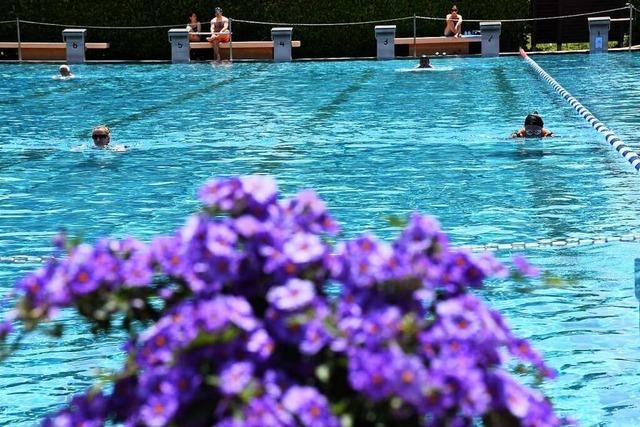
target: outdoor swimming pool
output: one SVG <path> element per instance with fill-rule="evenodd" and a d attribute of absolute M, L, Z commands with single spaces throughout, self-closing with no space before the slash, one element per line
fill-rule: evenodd
<path fill-rule="evenodd" d="M 434 59 L 432 64 L 447 71 L 401 72 L 414 64 L 406 61 L 313 62 L 285 64 L 181 65 L 87 65 L 74 67 L 77 78 L 71 81 L 53 81 L 54 65 L 0 65 L 0 239 L 0 256 L 49 254 L 51 235 L 62 226 L 90 241 L 101 235 L 149 237 L 173 231 L 196 208 L 195 189 L 210 176 L 261 173 L 274 174 L 284 194 L 311 187 L 318 190 L 349 236 L 368 229 L 388 238 L 396 232 L 387 217 L 419 210 L 437 216 L 456 244 L 502 243 L 625 234 L 639 230 L 640 179 L 634 171 L 592 128 L 518 57 L 494 59 Z M 566 281 L 562 287 L 548 287 L 537 281 L 531 289 L 511 282 L 492 283 L 481 294 L 505 314 L 518 334 L 529 338 L 561 375 L 543 387 L 561 413 L 577 416 L 584 425 L 637 425 L 640 421 L 640 342 L 638 304 L 634 295 L 633 261 L 640 253 L 637 243 L 622 243 L 526 252 L 535 263 Z M 120 362 L 119 337 L 94 337 L 75 318 L 66 317 L 67 333 L 61 342 L 34 335 L 16 355 L 0 366 L 0 424 L 29 425 L 93 382 L 99 369 L 116 368 Z M 534 59 L 632 147 L 639 147 L 637 106 L 640 88 L 630 71 L 640 67 L 640 54 L 540 56 Z M 507 139 L 531 110 L 538 110 L 559 138 L 527 145 Z M 112 128 L 112 142 L 131 146 L 125 154 L 77 148 L 90 142 L 91 126 L 104 122 Z M 0 295 L 4 295 L 33 265 L 0 263 Z M 511 252 L 499 252 L 506 260 Z"/>

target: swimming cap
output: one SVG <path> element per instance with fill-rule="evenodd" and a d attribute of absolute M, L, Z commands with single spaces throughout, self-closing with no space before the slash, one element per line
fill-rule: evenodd
<path fill-rule="evenodd" d="M 216 7 L 214 10 L 214 12 L 219 13 L 217 12 L 222 13 L 222 8 L 220 7 Z"/>
<path fill-rule="evenodd" d="M 61 65 L 59 68 L 60 71 L 65 70 L 70 71 L 69 67 L 66 65 Z"/>
<path fill-rule="evenodd" d="M 530 125 L 543 127 L 544 126 L 543 119 L 539 116 L 537 112 L 534 112 L 530 114 L 525 118 L 524 126 L 530 126 Z"/>

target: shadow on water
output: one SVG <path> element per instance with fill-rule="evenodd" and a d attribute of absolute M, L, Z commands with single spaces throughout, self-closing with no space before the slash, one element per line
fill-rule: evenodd
<path fill-rule="evenodd" d="M 374 77 L 375 73 L 374 69 L 368 69 L 363 72 L 354 82 L 335 94 L 331 100 L 326 104 L 319 108 L 313 116 L 298 127 L 301 131 L 310 131 L 328 121 L 343 109 L 344 104 L 348 102 L 353 95 L 358 92 Z M 266 173 L 270 174 L 289 158 L 299 155 L 302 147 L 299 145 L 286 142 L 278 142 L 269 153 L 265 155 L 260 163 L 260 171 Z"/>
<path fill-rule="evenodd" d="M 0 99 L 0 105 L 12 106 L 17 105 L 23 104 L 26 98 L 33 102 L 33 100 L 46 97 L 50 95 L 60 95 L 72 92 L 77 90 L 77 86 L 73 84 L 66 84 L 68 83 L 72 83 L 72 81 L 63 81 L 64 87 L 63 85 L 57 86 L 53 88 L 47 89 L 41 89 L 37 90 L 30 94 L 24 94 L 24 93 L 20 96 L 12 97 L 10 98 Z"/>
<path fill-rule="evenodd" d="M 506 75 L 504 67 L 496 67 L 491 69 L 491 73 L 494 78 L 496 86 L 496 91 L 500 96 L 503 106 L 506 110 L 511 111 L 518 110 L 521 106 L 519 100 L 520 99 L 516 94 L 514 89 Z"/>
<path fill-rule="evenodd" d="M 375 73 L 373 69 L 366 70 L 350 85 L 336 94 L 331 101 L 319 109 L 314 117 L 307 122 L 308 126 L 303 127 L 308 129 L 318 124 L 318 123 L 329 119 L 342 109 L 340 108 L 349 100 L 351 95 L 361 90 L 364 85 L 371 80 Z"/>
<path fill-rule="evenodd" d="M 165 109 L 170 108 L 185 99 L 190 99 L 194 100 L 198 97 L 211 95 L 211 91 L 217 90 L 238 81 L 246 79 L 248 72 L 247 72 L 210 84 L 204 85 L 186 93 L 181 93 L 173 98 L 167 99 L 162 102 L 152 106 L 143 108 L 138 111 L 124 116 L 108 118 L 104 119 L 100 122 L 108 124 L 109 128 L 115 128 L 121 125 L 126 124 L 134 123 L 141 120 L 146 120 L 149 116 L 157 113 Z M 76 137 L 82 139 L 90 138 L 92 130 L 86 129 L 77 134 Z M 253 78 L 255 78 L 255 74 L 266 69 L 268 64 L 264 64 L 251 72 Z"/>

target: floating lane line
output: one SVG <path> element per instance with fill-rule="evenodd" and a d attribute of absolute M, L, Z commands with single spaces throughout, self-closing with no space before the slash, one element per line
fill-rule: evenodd
<path fill-rule="evenodd" d="M 609 129 L 575 98 L 533 60 L 532 60 L 521 47 L 520 54 L 527 63 L 548 83 L 554 88 L 556 92 L 562 96 L 585 120 L 589 122 L 594 129 L 603 135 L 608 143 L 634 167 L 636 171 L 640 171 L 640 155 L 626 146 L 624 142 L 612 131 Z"/>

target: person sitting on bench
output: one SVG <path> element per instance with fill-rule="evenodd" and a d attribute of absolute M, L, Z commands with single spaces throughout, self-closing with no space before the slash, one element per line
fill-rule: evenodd
<path fill-rule="evenodd" d="M 229 23 L 229 19 L 223 16 L 222 9 L 219 7 L 215 7 L 215 17 L 211 21 L 211 30 L 212 36 L 206 39 L 213 47 L 216 61 L 220 61 L 219 43 L 226 43 L 230 41 Z"/>
<path fill-rule="evenodd" d="M 447 37 L 461 37 L 462 28 L 462 24 L 463 20 L 461 15 L 458 14 L 458 10 L 456 5 L 452 5 L 451 13 L 446 16 L 446 27 L 443 34 Z"/>
<path fill-rule="evenodd" d="M 186 28 L 189 33 L 189 40 L 192 42 L 199 42 L 200 40 L 201 24 L 199 21 L 196 13 L 192 12 L 189 16 L 189 22 Z"/>

